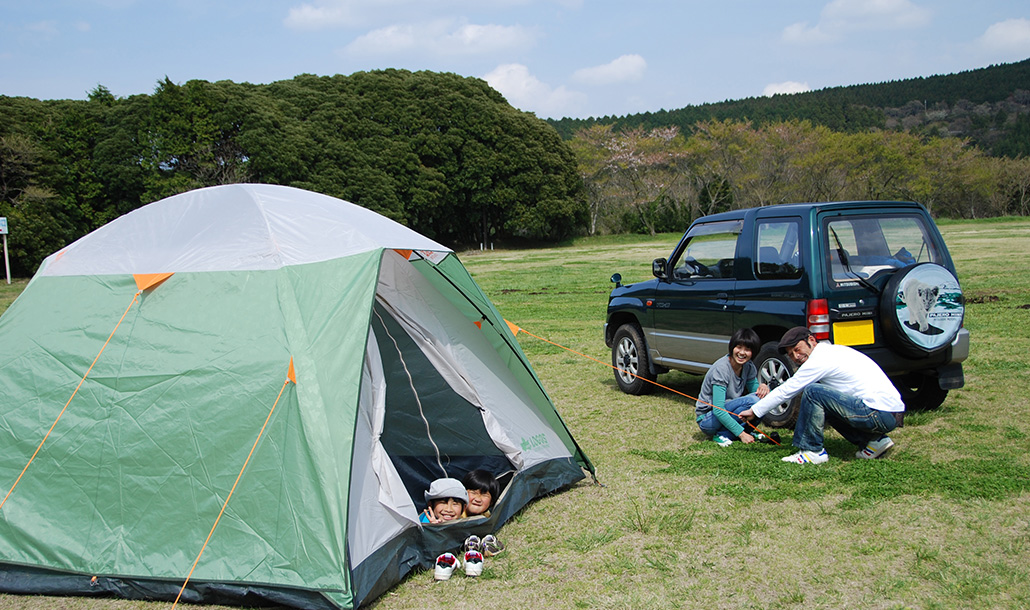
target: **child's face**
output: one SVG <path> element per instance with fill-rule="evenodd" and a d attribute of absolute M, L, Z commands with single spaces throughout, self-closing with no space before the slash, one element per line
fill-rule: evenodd
<path fill-rule="evenodd" d="M 492 502 L 492 495 L 488 492 L 472 489 L 468 489 L 469 501 L 467 509 L 467 513 L 471 516 L 484 514 L 489 509 Z"/>
<path fill-rule="evenodd" d="M 737 344 L 732 351 L 732 358 L 737 364 L 742 365 L 751 359 L 752 353 L 750 349 L 742 344 Z"/>
<path fill-rule="evenodd" d="M 447 498 L 434 501 L 433 506 L 434 515 L 441 521 L 448 521 L 456 519 L 460 517 L 463 511 L 463 506 L 461 502 L 452 498 Z"/>

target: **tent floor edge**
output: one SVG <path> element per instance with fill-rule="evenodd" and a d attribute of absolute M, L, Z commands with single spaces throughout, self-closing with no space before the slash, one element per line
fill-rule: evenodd
<path fill-rule="evenodd" d="M 173 602 L 178 595 L 183 583 L 163 580 L 129 577 L 97 576 L 95 581 L 91 575 L 0 563 L 0 592 L 21 595 L 108 597 L 135 600 Z M 261 585 L 195 581 L 190 580 L 179 601 L 194 604 L 209 604 L 253 607 L 266 606 L 285 606 L 316 610 L 332 610 L 351 609 L 353 605 L 338 605 L 326 593 L 319 591 Z"/>

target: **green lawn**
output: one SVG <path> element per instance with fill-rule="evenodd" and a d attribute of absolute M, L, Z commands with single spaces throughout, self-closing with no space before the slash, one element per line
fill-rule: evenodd
<path fill-rule="evenodd" d="M 908 416 L 905 427 L 892 435 L 897 445 L 887 459 L 870 462 L 853 459 L 855 449 L 833 432 L 827 434 L 828 465 L 801 467 L 779 462 L 790 449 L 770 446 L 720 448 L 704 440 L 693 421 L 693 406 L 682 396 L 663 390 L 641 398 L 619 393 L 609 367 L 520 333 L 520 341 L 576 439 L 597 466 L 599 485 L 589 481 L 531 504 L 498 533 L 510 550 L 487 562 L 483 577 L 435 583 L 428 571 L 411 576 L 373 604 L 379 610 L 407 608 L 693 608 L 828 609 L 851 608 L 1030 608 L 1030 487 L 1030 330 L 1030 218 L 941 223 L 968 300 L 966 324 L 972 334 L 971 356 L 966 363 L 966 388 L 952 392 L 940 410 Z M 618 270 L 627 282 L 650 277 L 650 260 L 667 254 L 678 235 L 634 239 L 581 239 L 561 248 L 463 253 L 460 257 L 505 317 L 534 334 L 605 362 L 610 357 L 601 337 L 610 275 Z M 0 595 L 0 608 L 158 609 L 170 604 Z M 687 394 L 696 395 L 701 377 L 671 372 L 659 381 Z M 12 290 L 0 286 L 0 310 Z"/>

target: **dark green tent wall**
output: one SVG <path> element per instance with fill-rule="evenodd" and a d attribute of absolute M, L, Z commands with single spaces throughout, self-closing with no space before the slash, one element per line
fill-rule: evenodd
<path fill-rule="evenodd" d="M 19 299 L 0 318 L 0 490 L 8 496 L 0 510 L 0 591 L 175 599 L 194 564 L 182 601 L 346 608 L 369 602 L 414 569 L 429 567 L 437 553 L 454 549 L 467 534 L 492 532 L 529 501 L 580 480 L 592 467 L 567 430 L 503 320 L 451 252 L 433 241 L 352 204 L 301 190 L 267 185 L 232 185 L 195 191 L 156 202 L 115 221 L 48 258 Z M 509 483 L 491 517 L 426 528 L 416 523 L 422 490 L 436 476 L 455 476 L 484 463 Z M 135 275 L 171 273 L 158 285 L 140 291 Z M 554 439 L 541 453 L 524 445 L 527 434 Z M 442 449 L 447 460 L 438 460 L 427 447 Z M 287 377 L 292 360 L 296 383 Z"/>

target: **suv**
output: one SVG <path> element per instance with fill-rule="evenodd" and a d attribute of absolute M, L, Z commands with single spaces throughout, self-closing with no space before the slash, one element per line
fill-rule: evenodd
<path fill-rule="evenodd" d="M 627 394 L 643 394 L 651 389 L 658 375 L 674 369 L 703 375 L 717 359 L 726 354 L 730 336 L 737 328 L 752 327 L 764 343 L 754 359 L 761 381 L 773 387 L 793 374 L 793 364 L 776 349 L 779 338 L 792 326 L 806 325 L 818 339 L 851 346 L 870 356 L 894 382 L 909 410 L 938 408 L 950 389 L 963 387 L 962 361 L 968 356 L 969 334 L 963 327 L 964 301 L 949 252 L 931 217 L 921 205 L 909 202 L 868 201 L 777 205 L 720 213 L 695 220 L 667 258 L 653 260 L 654 279 L 622 286 L 620 274 L 613 274 L 604 339 L 611 350 L 617 384 Z M 797 399 L 775 409 L 763 419 L 768 426 L 789 426 L 796 420 Z"/>

